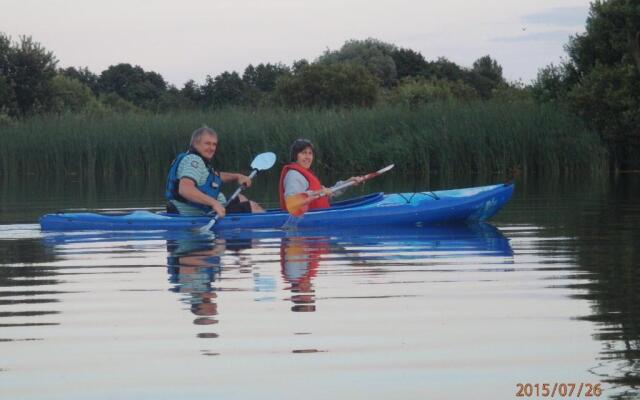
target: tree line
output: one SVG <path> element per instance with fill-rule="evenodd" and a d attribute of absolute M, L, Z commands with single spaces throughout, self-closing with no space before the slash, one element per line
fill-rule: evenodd
<path fill-rule="evenodd" d="M 501 66 L 488 55 L 478 59 L 471 68 L 464 68 L 444 58 L 429 62 L 418 52 L 373 39 L 347 41 L 340 49 L 326 52 L 312 62 L 302 59 L 289 66 L 281 63 L 263 63 L 247 66 L 241 74 L 235 71 L 226 71 L 216 76 L 207 76 L 203 85 L 189 79 L 181 89 L 167 83 L 159 73 L 126 63 L 112 65 L 97 75 L 85 67 L 57 68 L 58 61 L 53 53 L 44 48 L 30 37 L 20 37 L 16 42 L 0 32 L 0 114 L 5 120 L 28 117 L 37 114 L 71 112 L 142 111 L 161 112 L 173 110 L 198 109 L 208 110 L 230 106 L 263 107 L 275 106 L 291 108 L 306 107 L 371 106 L 381 101 L 414 103 L 459 99 L 468 100 L 490 98 L 496 88 L 509 86 L 503 77 Z"/>

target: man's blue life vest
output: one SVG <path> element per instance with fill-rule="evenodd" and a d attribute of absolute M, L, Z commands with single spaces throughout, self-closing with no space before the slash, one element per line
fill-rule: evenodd
<path fill-rule="evenodd" d="M 173 200 L 182 202 L 198 208 L 206 212 L 211 212 L 211 207 L 198 203 L 189 201 L 179 194 L 179 180 L 177 176 L 178 167 L 181 161 L 188 155 L 193 154 L 199 156 L 207 167 L 209 172 L 206 182 L 202 185 L 196 186 L 198 190 L 211 197 L 217 199 L 221 189 L 222 181 L 219 175 L 213 171 L 213 170 L 202 156 L 201 156 L 196 152 L 191 150 L 183 153 L 180 153 L 172 163 L 168 173 L 165 194 L 165 198 L 170 201 Z"/>

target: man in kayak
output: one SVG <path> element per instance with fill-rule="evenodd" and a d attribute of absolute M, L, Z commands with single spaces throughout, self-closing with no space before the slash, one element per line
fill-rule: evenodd
<path fill-rule="evenodd" d="M 226 199 L 220 190 L 223 183 L 235 182 L 247 187 L 251 186 L 251 179 L 239 173 L 219 172 L 214 171 L 211 162 L 218 146 L 218 134 L 212 129 L 204 125 L 192 133 L 189 150 L 178 155 L 171 165 L 168 175 L 165 196 L 169 202 L 166 209 L 170 213 L 178 213 L 182 215 L 204 215 L 212 211 L 222 218 L 228 213 L 251 212 L 264 212 L 263 208 L 255 202 L 248 200 L 245 196 L 240 195 L 230 203 L 226 205 Z"/>
<path fill-rule="evenodd" d="M 314 148 L 312 143 L 306 139 L 297 139 L 293 143 L 290 149 L 290 163 L 284 166 L 281 172 L 279 183 L 279 193 L 280 205 L 283 210 L 287 210 L 286 203 L 286 198 L 299 193 L 306 192 L 315 199 L 309 203 L 309 209 L 313 209 L 326 208 L 330 207 L 329 197 L 334 197 L 342 194 L 342 191 L 336 193 L 330 189 L 323 186 L 321 182 L 311 170 L 311 166 L 314 156 Z M 363 181 L 362 177 L 355 176 L 348 179 L 348 181 L 354 181 L 356 185 Z M 336 185 L 343 183 L 343 181 L 338 181 Z"/>

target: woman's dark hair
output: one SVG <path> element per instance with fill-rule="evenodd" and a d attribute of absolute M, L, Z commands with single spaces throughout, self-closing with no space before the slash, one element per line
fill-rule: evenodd
<path fill-rule="evenodd" d="M 314 150 L 313 144 L 309 140 L 305 139 L 296 139 L 291 146 L 290 151 L 290 162 L 296 162 L 297 160 L 297 155 L 301 152 L 307 148 L 311 148 L 311 150 Z"/>

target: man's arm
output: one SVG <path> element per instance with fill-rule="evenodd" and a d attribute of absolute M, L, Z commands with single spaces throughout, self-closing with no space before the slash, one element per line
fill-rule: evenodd
<path fill-rule="evenodd" d="M 225 183 L 233 182 L 237 182 L 237 183 L 245 186 L 246 187 L 250 187 L 251 185 L 251 179 L 247 176 L 237 173 L 224 172 L 220 172 L 219 174 L 221 179 Z"/>
<path fill-rule="evenodd" d="M 178 190 L 180 195 L 184 198 L 192 202 L 210 206 L 220 218 L 224 217 L 226 213 L 225 208 L 215 199 L 198 190 L 194 181 L 189 178 L 181 178 L 179 181 L 179 186 Z"/>

